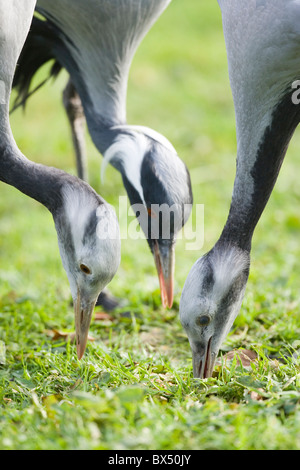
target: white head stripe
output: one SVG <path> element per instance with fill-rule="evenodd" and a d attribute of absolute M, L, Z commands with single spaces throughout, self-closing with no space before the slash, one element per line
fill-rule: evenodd
<path fill-rule="evenodd" d="M 141 133 L 135 133 L 133 134 L 123 134 L 119 135 L 111 146 L 105 152 L 101 170 L 101 179 L 104 180 L 104 175 L 107 165 L 113 161 L 120 161 L 122 165 L 127 178 L 139 194 L 143 203 L 145 204 L 143 190 L 141 183 L 141 167 L 144 156 L 149 146 L 149 143 L 146 137 Z"/>

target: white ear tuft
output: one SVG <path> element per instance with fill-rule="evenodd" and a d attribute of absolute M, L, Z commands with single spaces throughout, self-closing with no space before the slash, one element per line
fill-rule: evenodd
<path fill-rule="evenodd" d="M 248 252 L 245 251 L 235 246 L 229 246 L 225 249 L 215 248 L 212 253 L 211 260 L 215 278 L 214 288 L 215 296 L 218 297 L 218 294 L 228 290 L 230 286 L 245 270 L 249 268 L 250 261 Z"/>
<path fill-rule="evenodd" d="M 123 168 L 124 173 L 129 181 L 139 194 L 143 203 L 145 203 L 144 199 L 143 190 L 141 183 L 141 167 L 144 156 L 149 146 L 149 143 L 147 137 L 139 132 L 132 132 L 130 133 L 122 134 L 118 136 L 110 147 L 105 151 L 101 171 L 101 180 L 104 181 L 104 174 L 108 163 L 115 163 L 120 162 Z"/>

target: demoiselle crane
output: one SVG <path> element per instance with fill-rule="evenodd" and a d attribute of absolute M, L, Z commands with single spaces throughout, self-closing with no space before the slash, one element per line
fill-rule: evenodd
<path fill-rule="evenodd" d="M 77 352 L 78 358 L 82 357 L 86 346 L 88 331 L 94 306 L 99 294 L 116 273 L 120 260 L 120 240 L 118 222 L 113 208 L 104 201 L 87 183 L 60 170 L 35 163 L 27 159 L 20 151 L 13 137 L 9 120 L 9 102 L 13 77 L 17 61 L 30 26 L 35 5 L 35 0 L 24 0 L 20 2 L 0 0 L 0 169 L 0 180 L 16 188 L 25 194 L 41 203 L 52 213 L 55 224 L 62 261 L 68 277 L 74 302 Z"/>
<path fill-rule="evenodd" d="M 147 127 L 126 124 L 126 100 L 128 76 L 131 63 L 136 50 L 143 38 L 171 0 L 37 0 L 37 10 L 46 20 L 34 18 L 29 36 L 19 61 L 15 83 L 22 98 L 27 94 L 31 79 L 39 67 L 50 59 L 55 57 L 56 63 L 51 69 L 55 75 L 61 66 L 66 68 L 71 78 L 69 97 L 77 93 L 80 97 L 90 134 L 97 148 L 103 156 L 102 173 L 109 162 L 121 173 L 124 185 L 133 209 L 145 234 L 155 262 L 159 278 L 163 306 L 171 307 L 173 302 L 174 252 L 176 236 L 190 215 L 192 202 L 192 193 L 189 172 L 169 141 L 159 133 Z M 80 137 L 82 129 L 77 131 L 73 124 L 73 135 L 82 142 Z"/>
<path fill-rule="evenodd" d="M 219 0 L 222 15 L 229 69 L 229 76 L 233 95 L 236 117 L 237 149 L 237 165 L 230 211 L 225 226 L 217 243 L 206 255 L 196 261 L 186 280 L 180 302 L 180 318 L 188 336 L 192 351 L 194 377 L 205 378 L 211 376 L 219 349 L 227 335 L 240 309 L 249 274 L 251 244 L 254 231 L 270 196 L 278 175 L 291 138 L 300 120 L 300 106 L 294 104 L 293 96 L 295 92 L 294 81 L 299 79 L 300 67 L 300 2 L 292 0 Z"/>

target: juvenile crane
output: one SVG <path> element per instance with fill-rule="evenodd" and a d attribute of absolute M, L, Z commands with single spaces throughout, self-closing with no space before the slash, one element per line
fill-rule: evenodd
<path fill-rule="evenodd" d="M 194 264 L 186 280 L 180 302 L 180 318 L 188 336 L 192 351 L 194 376 L 202 378 L 211 376 L 219 349 L 239 312 L 244 294 L 249 273 L 251 244 L 254 231 L 270 196 L 278 175 L 291 138 L 300 120 L 300 107 L 293 103 L 294 81 L 300 78 L 300 2 L 293 0 L 219 0 L 223 21 L 223 27 L 228 59 L 230 81 L 233 95 L 236 117 L 237 149 L 237 167 L 230 210 L 225 226 L 219 239 L 212 250 Z"/>
<path fill-rule="evenodd" d="M 108 162 L 120 172 L 131 204 L 145 233 L 150 248 L 154 258 L 159 278 L 163 305 L 171 306 L 173 302 L 174 248 L 177 234 L 189 217 L 192 203 L 192 193 L 189 172 L 169 141 L 159 133 L 146 127 L 126 124 L 126 100 L 129 69 L 136 50 L 143 38 L 171 0 L 37 0 L 37 10 L 46 20 L 34 18 L 29 36 L 19 61 L 15 83 L 21 97 L 26 96 L 33 76 L 38 68 L 53 57 L 56 61 L 51 73 L 56 74 L 61 66 L 66 68 L 72 80 L 66 97 L 68 106 L 78 92 L 83 108 L 90 134 L 97 148 L 104 157 L 102 173 Z M 71 117 L 75 141 L 82 144 L 82 111 L 79 115 Z M 171 217 L 163 218 L 164 211 L 158 212 L 159 207 L 172 208 Z M 73 106 L 69 115 L 81 108 L 77 99 L 77 105 Z M 165 219 L 167 225 L 170 219 L 170 227 L 163 227 Z"/>
<path fill-rule="evenodd" d="M 61 258 L 69 280 L 74 303 L 77 350 L 78 358 L 82 357 L 86 346 L 88 331 L 94 306 L 99 294 L 116 273 L 120 260 L 120 245 L 118 224 L 114 210 L 85 182 L 60 170 L 35 163 L 27 159 L 20 151 L 13 137 L 9 120 L 9 102 L 13 77 L 17 60 L 29 29 L 35 5 L 35 0 L 22 0 L 22 2 L 10 2 L 0 0 L 0 180 L 15 187 L 25 194 L 41 203 L 52 213 L 57 233 Z"/>

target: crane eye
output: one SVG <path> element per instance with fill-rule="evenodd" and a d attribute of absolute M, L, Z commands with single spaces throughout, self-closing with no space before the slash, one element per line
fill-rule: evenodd
<path fill-rule="evenodd" d="M 91 274 L 91 270 L 85 265 L 84 264 L 80 264 L 80 269 L 83 273 L 87 274 Z"/>
<path fill-rule="evenodd" d="M 206 326 L 210 323 L 211 319 L 209 315 L 202 315 L 197 318 L 196 323 L 197 325 L 202 327 Z"/>

